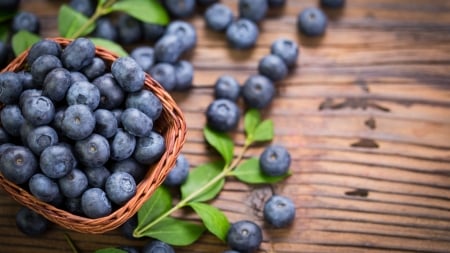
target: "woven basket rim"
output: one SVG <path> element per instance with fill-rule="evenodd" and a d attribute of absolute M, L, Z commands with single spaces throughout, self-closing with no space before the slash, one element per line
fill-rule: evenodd
<path fill-rule="evenodd" d="M 177 158 L 186 140 L 186 123 L 183 113 L 169 93 L 155 80 L 146 72 L 145 79 L 145 84 L 144 88 L 153 92 L 161 101 L 163 108 L 161 115 L 155 123 L 155 127 L 158 128 L 165 139 L 166 149 L 161 158 L 158 162 L 148 167 L 148 170 L 144 178 L 138 183 L 135 196 L 130 199 L 127 203 L 107 216 L 95 219 L 85 217 L 76 215 L 62 209 L 57 208 L 52 205 L 41 201 L 37 199 L 24 189 L 8 180 L 0 173 L 0 185 L 11 197 L 21 204 L 42 215 L 49 220 L 65 228 L 82 233 L 99 234 L 115 229 L 131 218 L 162 183 L 175 164 Z M 7 66 L 1 72 L 11 71 L 18 72 L 26 67 L 26 59 L 29 49 L 17 57 Z M 110 69 L 112 62 L 120 56 L 103 48 L 96 46 L 96 57 L 102 58 Z M 55 41 L 64 48 L 74 39 L 56 37 L 46 39 Z"/>

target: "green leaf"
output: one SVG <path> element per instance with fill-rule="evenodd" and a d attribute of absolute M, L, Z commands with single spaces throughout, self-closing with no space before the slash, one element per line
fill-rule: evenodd
<path fill-rule="evenodd" d="M 166 10 L 158 1 L 152 0 L 148 0 L 144 1 L 140 0 L 121 0 L 123 1 L 118 1 L 111 6 L 111 11 L 121 11 L 126 13 L 130 15 L 143 22 L 159 24 L 164 25 L 168 24 L 169 20 L 169 16 Z"/>
<path fill-rule="evenodd" d="M 259 163 L 259 159 L 255 158 L 251 158 L 241 164 L 234 170 L 230 173 L 241 181 L 247 183 L 252 184 L 275 183 L 280 181 L 289 176 L 290 172 L 286 173 L 285 175 L 279 176 L 269 176 L 262 173 Z"/>
<path fill-rule="evenodd" d="M 88 34 L 96 28 L 94 23 L 88 25 L 88 18 L 83 15 L 67 5 L 63 4 L 59 10 L 58 17 L 58 31 L 62 37 L 70 38 L 74 38 L 76 34 L 82 31 L 78 36 L 83 36 Z"/>
<path fill-rule="evenodd" d="M 261 142 L 264 141 L 268 141 L 272 140 L 274 136 L 274 132 L 273 121 L 271 120 L 265 120 L 259 124 L 258 125 L 254 131 L 253 134 L 253 141 L 257 141 Z"/>
<path fill-rule="evenodd" d="M 96 46 L 101 47 L 116 54 L 118 56 L 127 56 L 128 54 L 123 48 L 122 46 L 116 43 L 109 40 L 104 39 L 100 38 L 89 38 Z"/>
<path fill-rule="evenodd" d="M 206 139 L 208 143 L 216 149 L 223 158 L 224 159 L 226 164 L 230 164 L 233 158 L 234 148 L 233 142 L 229 136 L 225 133 L 212 130 L 210 127 L 205 127 L 203 132 Z"/>
<path fill-rule="evenodd" d="M 227 233 L 230 227 L 230 224 L 225 214 L 215 207 L 204 203 L 194 202 L 188 205 L 193 208 L 195 212 L 199 215 L 207 229 L 213 234 L 223 241 L 225 241 Z"/>
<path fill-rule="evenodd" d="M 22 30 L 18 32 L 12 37 L 12 47 L 15 54 L 17 56 L 32 46 L 32 45 L 41 40 L 42 39 L 38 36 L 34 34 L 24 30 Z"/>
<path fill-rule="evenodd" d="M 105 249 L 100 249 L 95 251 L 94 253 L 126 253 L 126 251 L 116 248 L 103 248 Z"/>
<path fill-rule="evenodd" d="M 248 137 L 253 136 L 253 134 L 256 128 L 261 121 L 261 119 L 260 112 L 256 109 L 250 109 L 245 113 L 244 120 L 244 125 L 245 131 Z"/>
<path fill-rule="evenodd" d="M 221 190 L 225 182 L 225 178 L 221 178 L 220 180 L 208 187 L 206 186 L 210 181 L 221 173 L 224 165 L 222 161 L 215 161 L 217 162 L 208 163 L 200 166 L 192 170 L 189 174 L 187 178 L 185 183 L 181 187 L 182 199 L 186 199 L 189 195 L 203 188 L 202 192 L 192 199 L 190 201 L 207 201 L 213 199 Z"/>
<path fill-rule="evenodd" d="M 184 246 L 189 245 L 196 241 L 202 234 L 205 230 L 205 227 L 194 223 L 173 218 L 167 216 L 148 230 L 142 232 L 142 235 L 154 238 L 172 245 L 180 246 Z"/>
<path fill-rule="evenodd" d="M 160 186 L 138 211 L 138 224 L 136 230 L 140 229 L 151 222 L 170 209 L 172 205 L 172 198 L 169 191 L 164 187 Z"/>

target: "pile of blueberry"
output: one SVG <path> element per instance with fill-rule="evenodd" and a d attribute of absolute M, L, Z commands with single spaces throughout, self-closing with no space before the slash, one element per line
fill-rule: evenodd
<path fill-rule="evenodd" d="M 94 44 L 87 38 L 78 38 L 63 48 L 57 43 L 51 40 L 42 40 L 32 46 L 26 59 L 25 70 L 18 72 L 4 72 L 0 74 L 0 101 L 4 106 L 0 113 L 0 171 L 5 178 L 27 190 L 38 199 L 75 214 L 93 218 L 104 217 L 126 203 L 136 192 L 136 184 L 140 182 L 146 173 L 148 166 L 157 162 L 165 151 L 165 141 L 163 136 L 152 127 L 162 112 L 161 100 L 153 93 L 144 87 L 145 73 L 132 57 L 122 57 L 115 60 L 110 67 L 100 58 L 96 57 Z"/>

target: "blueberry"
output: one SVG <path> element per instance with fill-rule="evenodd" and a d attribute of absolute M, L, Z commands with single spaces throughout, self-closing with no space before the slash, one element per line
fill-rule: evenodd
<path fill-rule="evenodd" d="M 155 42 L 162 37 L 165 32 L 166 27 L 158 24 L 152 23 L 147 23 L 143 22 L 142 25 L 143 39 L 150 42 Z"/>
<path fill-rule="evenodd" d="M 271 7 L 278 8 L 284 6 L 286 4 L 286 0 L 268 0 L 268 6 Z"/>
<path fill-rule="evenodd" d="M 28 133 L 26 142 L 28 146 L 33 152 L 35 154 L 39 156 L 45 148 L 49 147 L 49 146 L 57 144 L 59 140 L 58 137 L 57 133 L 54 129 L 50 127 L 45 125 L 46 126 L 41 126 L 33 129 Z"/>
<path fill-rule="evenodd" d="M 167 176 L 163 183 L 167 186 L 178 186 L 182 184 L 187 178 L 189 171 L 189 163 L 185 156 L 181 154 L 177 157 L 175 165 L 170 171 Z"/>
<path fill-rule="evenodd" d="M 238 6 L 239 12 L 240 17 L 243 18 L 250 20 L 256 23 L 257 23 L 262 20 L 265 16 L 268 9 L 268 5 L 267 0 L 239 0 Z"/>
<path fill-rule="evenodd" d="M 0 102 L 4 104 L 9 104 L 16 103 L 19 98 L 21 93 L 23 89 L 23 86 L 18 74 L 17 74 L 13 72 L 2 72 L 4 73 L 0 73 Z"/>
<path fill-rule="evenodd" d="M 61 68 L 62 66 L 60 59 L 53 55 L 41 55 L 43 56 L 39 56 L 36 60 L 34 60 L 31 66 L 31 72 L 34 82 L 37 86 L 42 86 L 43 83 L 47 74 L 52 70 L 56 68 Z"/>
<path fill-rule="evenodd" d="M 86 167 L 98 167 L 102 166 L 109 160 L 110 156 L 110 148 L 108 140 L 104 137 L 97 134 L 93 134 L 88 137 L 82 140 L 77 141 L 75 144 L 75 152 L 79 161 Z"/>
<path fill-rule="evenodd" d="M 115 26 L 108 17 L 100 17 L 96 22 L 96 26 L 94 31 L 93 32 L 93 37 L 103 38 L 104 39 L 112 41 L 117 41 L 118 39 L 118 32 L 116 27 Z"/>
<path fill-rule="evenodd" d="M 120 106 L 124 100 L 125 96 L 124 92 L 121 87 L 120 87 L 111 73 L 108 73 L 97 78 L 92 82 L 98 89 L 100 92 L 100 99 L 99 108 L 108 109 L 112 109 L 116 108 Z"/>
<path fill-rule="evenodd" d="M 345 4 L 345 0 L 320 0 L 321 7 L 322 6 L 328 8 L 342 8 Z"/>
<path fill-rule="evenodd" d="M 235 102 L 237 101 L 240 95 L 240 91 L 241 89 L 240 85 L 237 80 L 233 77 L 229 75 L 221 75 L 217 80 L 214 85 L 214 95 L 216 99 L 222 98 L 224 99 L 228 99 Z"/>
<path fill-rule="evenodd" d="M 76 215 L 82 215 L 84 214 L 82 209 L 81 202 L 81 197 L 77 197 L 79 198 L 66 198 L 64 201 L 64 208 L 69 212 Z"/>
<path fill-rule="evenodd" d="M 297 44 L 293 41 L 288 39 L 285 39 L 281 38 L 283 39 L 278 39 L 272 43 L 271 48 L 271 53 L 280 57 L 288 67 L 292 67 L 296 64 L 299 53 L 299 49 Z"/>
<path fill-rule="evenodd" d="M 43 84 L 43 88 L 42 95 L 49 97 L 52 101 L 57 102 L 62 101 L 65 97 L 67 91 L 72 83 L 72 80 L 70 72 L 64 68 L 55 68 L 48 73 L 45 78 Z"/>
<path fill-rule="evenodd" d="M 100 92 L 96 86 L 89 82 L 85 81 L 80 81 L 72 84 L 67 91 L 66 98 L 67 104 L 69 105 L 82 104 L 88 106 L 91 110 L 95 110 L 98 106 L 100 102 Z"/>
<path fill-rule="evenodd" d="M 164 3 L 164 5 L 169 13 L 174 17 L 177 18 L 186 18 L 191 16 L 194 14 L 196 5 L 195 0 L 166 0 L 162 2 Z"/>
<path fill-rule="evenodd" d="M 130 174 L 134 178 L 136 182 L 140 182 L 144 177 L 147 170 L 143 165 L 139 163 L 134 159 L 132 157 L 122 160 L 116 162 L 111 165 L 111 172 L 125 172 Z"/>
<path fill-rule="evenodd" d="M 225 5 L 220 3 L 216 3 L 216 4 L 211 5 L 206 11 L 204 15 L 206 26 L 215 31 L 225 31 L 227 28 L 232 22 L 234 17 L 233 13 L 229 7 Z"/>
<path fill-rule="evenodd" d="M 47 231 L 49 224 L 48 220 L 39 214 L 26 207 L 23 207 L 17 212 L 16 217 L 16 225 L 19 230 L 23 233 L 29 236 L 37 236 L 42 234 Z"/>
<path fill-rule="evenodd" d="M 78 169 L 75 168 L 63 177 L 58 179 L 58 184 L 63 195 L 68 198 L 76 198 L 81 196 L 84 191 L 88 188 L 88 181 L 87 177 L 84 172 Z"/>
<path fill-rule="evenodd" d="M 144 46 L 140 46 L 133 49 L 130 54 L 131 58 L 133 58 L 145 72 L 149 73 L 151 68 L 155 62 L 155 52 L 152 47 Z"/>
<path fill-rule="evenodd" d="M 135 60 L 128 56 L 118 58 L 113 62 L 111 67 L 111 71 L 118 83 L 124 91 L 131 92 L 135 92 L 141 89 L 144 85 L 145 73 Z"/>
<path fill-rule="evenodd" d="M 82 195 L 81 200 L 81 204 L 83 212 L 87 217 L 92 218 L 98 218 L 103 217 L 109 215 L 112 211 L 111 201 L 107 198 L 106 194 L 102 189 L 98 188 L 88 188 Z"/>
<path fill-rule="evenodd" d="M 259 30 L 255 23 L 249 20 L 245 19 L 239 19 L 233 22 L 226 30 L 226 35 L 227 39 L 231 46 L 237 49 L 247 49 L 253 47 L 255 44 L 259 35 Z"/>
<path fill-rule="evenodd" d="M 48 124 L 53 120 L 55 113 L 55 108 L 53 103 L 48 97 L 42 96 L 38 96 L 36 97 L 32 97 L 26 100 L 22 108 L 22 113 L 24 118 L 28 121 L 35 126 L 38 126 Z"/>
<path fill-rule="evenodd" d="M 88 183 L 91 187 L 102 188 L 104 187 L 106 180 L 110 175 L 111 174 L 109 170 L 105 167 L 103 166 L 99 166 L 101 167 L 88 167 L 84 169 L 84 171 L 88 181 Z"/>
<path fill-rule="evenodd" d="M 106 67 L 105 63 L 102 59 L 98 57 L 94 57 L 91 63 L 85 67 L 81 69 L 81 72 L 90 80 L 92 80 L 99 76 L 104 74 L 105 72 Z"/>
<path fill-rule="evenodd" d="M 70 72 L 71 76 L 72 83 L 73 83 L 81 81 L 89 81 L 87 77 L 82 73 L 78 71 L 72 71 Z"/>
<path fill-rule="evenodd" d="M 44 39 L 37 42 L 32 45 L 26 58 L 26 60 L 29 66 L 32 66 L 32 63 L 38 58 L 43 55 L 52 55 L 58 58 L 59 58 L 62 51 L 61 46 L 56 42 L 52 40 L 50 40 Z"/>
<path fill-rule="evenodd" d="M 181 42 L 182 42 L 182 46 L 183 52 L 184 52 L 193 48 L 194 48 L 197 42 L 197 36 L 196 31 L 192 24 L 189 23 L 185 21 L 183 21 L 177 20 L 179 21 L 174 21 L 170 23 L 167 27 L 165 34 L 166 35 L 176 35 Z"/>
<path fill-rule="evenodd" d="M 18 184 L 22 184 L 28 181 L 30 177 L 34 174 L 37 169 L 37 161 L 33 154 L 29 149 L 22 146 L 12 146 L 3 151 L 0 160 L 0 171 L 4 177 L 14 183 Z"/>
<path fill-rule="evenodd" d="M 295 210 L 296 212 L 295 206 L 292 200 L 283 196 L 275 195 L 268 199 L 264 206 L 263 212 L 265 220 L 270 224 L 277 228 L 281 228 L 290 225 L 293 221 L 295 217 Z"/>
<path fill-rule="evenodd" d="M 69 6 L 78 12 L 79 12 L 85 16 L 89 17 L 93 15 L 95 11 L 96 5 L 95 6 L 95 1 L 89 0 L 71 0 L 69 4 Z"/>
<path fill-rule="evenodd" d="M 14 17 L 12 21 L 11 27 L 13 32 L 16 33 L 21 30 L 23 30 L 36 34 L 38 34 L 40 29 L 40 24 L 39 19 L 34 13 L 22 11 L 22 12 L 17 13 Z"/>
<path fill-rule="evenodd" d="M 124 204 L 135 195 L 136 191 L 136 184 L 134 178 L 129 174 L 125 172 L 113 172 L 107 179 L 105 186 L 105 191 L 109 199 L 114 203 L 118 205 L 122 205 Z"/>
<path fill-rule="evenodd" d="M 176 84 L 174 88 L 174 90 L 183 91 L 187 90 L 192 87 L 192 82 L 194 74 L 194 68 L 190 62 L 183 60 L 177 62 L 174 66 L 175 70 L 175 74 Z"/>
<path fill-rule="evenodd" d="M 166 148 L 165 144 L 165 140 L 163 136 L 156 132 L 152 131 L 149 136 L 141 137 L 137 139 L 136 147 L 133 156 L 135 160 L 142 164 L 149 165 L 154 163 L 161 158 Z"/>
<path fill-rule="evenodd" d="M 21 80 L 23 88 L 23 90 L 32 89 L 38 88 L 37 87 L 33 80 L 33 78 L 30 72 L 28 71 L 21 71 L 17 72 L 18 75 Z"/>
<path fill-rule="evenodd" d="M 0 9 L 3 11 L 15 11 L 19 8 L 20 0 L 2 0 L 4 1 L 0 1 Z"/>
<path fill-rule="evenodd" d="M 285 174 L 288 172 L 291 161 L 290 153 L 283 146 L 277 145 L 272 145 L 265 148 L 265 149 L 260 156 L 260 165 L 261 171 L 265 174 L 269 176 L 280 176 Z"/>
<path fill-rule="evenodd" d="M 59 188 L 57 183 L 45 175 L 40 173 L 35 173 L 30 179 L 28 183 L 30 191 L 32 194 L 34 196 L 38 199 L 44 202 L 50 202 L 56 199 L 60 192 Z"/>
<path fill-rule="evenodd" d="M 111 140 L 110 147 L 111 151 L 110 152 L 111 159 L 118 161 L 124 160 L 132 155 L 135 149 L 136 144 L 136 140 L 135 136 L 120 128 L 119 128 L 114 136 Z"/>
<path fill-rule="evenodd" d="M 123 13 L 119 16 L 119 17 L 117 21 L 117 28 L 119 41 L 123 44 L 130 44 L 138 42 L 141 38 L 142 37 L 142 33 L 141 22 L 135 18 L 127 14 Z"/>
<path fill-rule="evenodd" d="M 152 92 L 146 89 L 142 89 L 141 91 L 130 93 L 128 95 L 125 103 L 127 108 L 135 108 L 146 114 L 150 118 L 154 121 L 159 118 L 162 111 L 162 104 L 159 98 Z"/>
<path fill-rule="evenodd" d="M 11 136 L 5 131 L 3 127 L 0 126 L 0 145 L 7 143 L 11 140 Z"/>
<path fill-rule="evenodd" d="M 122 112 L 121 117 L 121 122 L 124 129 L 128 132 L 135 136 L 141 137 L 149 135 L 153 127 L 153 122 L 151 118 L 150 118 L 145 114 L 139 110 L 135 108 L 127 108 Z"/>
<path fill-rule="evenodd" d="M 310 7 L 305 9 L 298 14 L 297 21 L 297 29 L 302 33 L 308 36 L 320 36 L 324 34 L 327 26 L 327 18 L 323 11 L 319 9 L 314 7 Z"/>
<path fill-rule="evenodd" d="M 61 124 L 62 133 L 66 136 L 73 140 L 81 140 L 87 137 L 92 133 L 95 128 L 95 124 L 96 124 L 94 115 L 88 106 L 81 104 L 73 105 L 66 108 Z"/>
<path fill-rule="evenodd" d="M 160 84 L 161 84 L 164 89 L 168 91 L 171 91 L 175 89 L 176 83 L 175 70 L 174 66 L 168 63 L 158 63 L 150 70 L 150 74 L 154 80 L 155 80 Z"/>
<path fill-rule="evenodd" d="M 273 99 L 275 95 L 275 88 L 271 80 L 264 76 L 260 75 L 251 75 L 245 82 L 241 90 L 241 94 L 246 105 L 251 108 L 261 109 L 266 107 L 270 104 Z"/>
<path fill-rule="evenodd" d="M 43 150 L 40 156 L 40 162 L 39 160 L 40 167 L 43 173 L 47 176 L 51 178 L 56 179 L 60 178 L 66 175 L 75 168 L 77 162 L 71 150 L 68 145 L 60 144 L 50 146 Z"/>
<path fill-rule="evenodd" d="M 6 132 L 12 136 L 16 136 L 16 137 L 20 135 L 20 129 L 21 125 L 25 122 L 24 118 L 18 106 L 16 105 L 7 105 L 1 110 L 0 115 L 0 120 L 3 128 Z"/>
<path fill-rule="evenodd" d="M 5 151 L 6 150 L 11 147 L 13 147 L 17 146 L 11 143 L 2 143 L 4 144 L 0 144 L 0 160 L 1 158 L 1 157 Z M 1 169 L 0 167 L 0 171 L 2 171 Z"/>
<path fill-rule="evenodd" d="M 172 246 L 171 246 L 168 244 L 161 241 L 155 240 L 150 242 L 143 246 L 142 253 L 175 253 L 175 251 Z"/>
<path fill-rule="evenodd" d="M 94 114 L 96 121 L 96 125 L 94 131 L 99 134 L 105 137 L 105 138 L 109 138 L 115 135 L 117 131 L 118 125 L 117 120 L 113 113 L 111 111 L 104 109 L 99 109 L 94 112 Z"/>
<path fill-rule="evenodd" d="M 181 41 L 177 35 L 171 34 L 173 35 L 165 35 L 157 41 L 154 47 L 155 60 L 156 58 L 157 62 L 160 62 L 175 63 L 180 57 L 183 54 L 184 50 L 182 41 Z"/>
<path fill-rule="evenodd" d="M 92 41 L 86 38 L 77 38 L 68 44 L 66 48 L 63 51 L 61 55 L 61 61 L 65 67 L 69 70 L 74 71 L 78 71 L 87 66 L 92 62 L 95 56 L 95 46 Z"/>
<path fill-rule="evenodd" d="M 206 111 L 207 125 L 212 128 L 218 131 L 224 131 L 222 132 L 230 131 L 236 128 L 238 124 L 240 115 L 240 111 L 236 103 L 227 99 L 216 99 L 208 106 Z"/>
<path fill-rule="evenodd" d="M 25 120 L 21 126 L 20 127 L 20 138 L 22 142 L 22 145 L 29 147 L 28 142 L 28 135 L 31 131 L 35 129 L 35 126 L 34 126 L 29 122 Z"/>
<path fill-rule="evenodd" d="M 270 54 L 265 56 L 259 61 L 258 68 L 258 73 L 267 77 L 273 81 L 279 81 L 285 78 L 287 74 L 288 70 L 287 66 L 286 65 L 282 59 L 278 56 L 276 55 Z"/>
<path fill-rule="evenodd" d="M 122 109 L 118 108 L 112 110 L 111 111 L 115 117 L 118 123 L 118 127 L 120 128 L 122 127 L 121 120 L 121 115 L 123 111 Z"/>
<path fill-rule="evenodd" d="M 258 225 L 251 221 L 247 220 L 243 220 L 232 224 L 227 234 L 227 240 L 226 238 L 228 244 L 232 249 L 240 252 L 244 252 L 248 253 L 255 252 L 259 247 L 262 241 L 262 233 L 261 229 Z"/>

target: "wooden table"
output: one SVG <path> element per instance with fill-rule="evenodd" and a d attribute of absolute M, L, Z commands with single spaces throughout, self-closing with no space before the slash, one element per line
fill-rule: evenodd
<path fill-rule="evenodd" d="M 296 32 L 296 15 L 305 7 L 318 5 L 316 0 L 288 0 L 287 7 L 280 11 L 271 10 L 268 16 L 260 25 L 261 35 L 254 49 L 246 51 L 230 50 L 224 36 L 207 30 L 200 14 L 191 19 L 198 31 L 198 45 L 188 58 L 195 66 L 194 88 L 190 92 L 173 94 L 186 116 L 188 128 L 187 141 L 183 149 L 192 167 L 217 158 L 205 144 L 201 133 L 205 123 L 204 110 L 213 99 L 212 85 L 221 74 L 232 74 L 241 82 L 256 71 L 258 60 L 269 52 L 270 45 L 276 38 L 283 37 L 293 39 L 301 45 L 301 54 L 297 65 L 288 78 L 277 84 L 277 95 L 271 107 L 263 111 L 264 117 L 274 119 L 276 136 L 273 143 L 285 145 L 293 156 L 292 177 L 273 187 L 267 186 L 251 187 L 234 180 L 228 180 L 222 193 L 212 204 L 224 211 L 231 221 L 251 219 L 264 227 L 264 240 L 260 252 L 450 252 L 450 1 L 440 0 L 393 1 L 389 0 L 350 0 L 343 11 L 327 11 L 330 22 L 325 36 L 315 39 L 303 37 Z M 19 206 L 2 191 L 0 197 L 0 252 L 71 252 L 63 234 L 68 232 L 80 252 L 91 252 L 100 248 L 122 245 L 143 245 L 146 241 L 134 241 L 125 239 L 116 231 L 101 235 L 89 235 L 66 231 L 56 225 L 42 237 L 28 238 L 16 230 L 14 216 Z M 294 225 L 286 229 L 273 229 L 264 223 L 261 216 L 262 203 L 273 193 L 290 196 L 295 202 L 297 214 Z M 67 1 L 22 0 L 22 9 L 32 11 L 41 17 L 43 37 L 57 36 L 56 14 L 60 4 Z M 221 252 L 228 247 L 210 234 L 206 234 L 193 246 L 177 248 L 177 252 Z M 243 138 L 242 123 L 234 137 L 241 147 Z M 250 149 L 249 155 L 259 155 L 263 147 Z M 236 11 L 237 0 L 223 1 Z"/>

